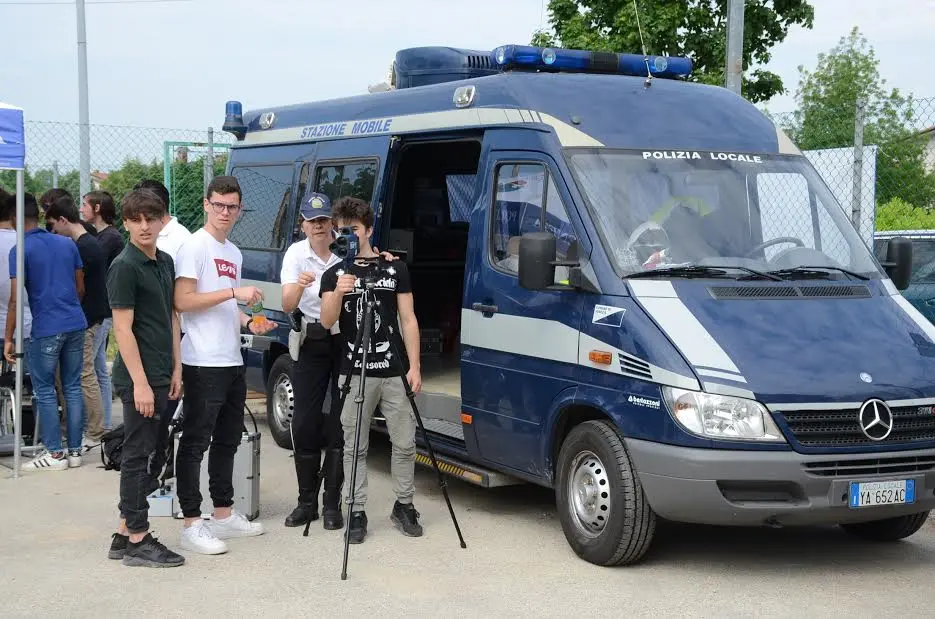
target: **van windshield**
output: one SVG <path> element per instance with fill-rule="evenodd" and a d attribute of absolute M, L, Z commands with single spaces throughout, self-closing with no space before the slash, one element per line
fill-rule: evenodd
<path fill-rule="evenodd" d="M 802 156 L 746 154 L 700 151 L 639 151 L 602 149 L 569 152 L 569 160 L 575 180 L 585 197 L 603 241 L 621 276 L 649 275 L 652 270 L 660 277 L 702 273 L 706 270 L 682 267 L 738 267 L 728 271 L 730 276 L 749 278 L 751 270 L 770 273 L 772 279 L 875 277 L 883 276 L 871 253 L 852 226 L 847 215 L 810 163 Z"/>

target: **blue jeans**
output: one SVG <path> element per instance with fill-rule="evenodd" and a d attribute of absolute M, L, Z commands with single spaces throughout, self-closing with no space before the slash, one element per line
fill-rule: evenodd
<path fill-rule="evenodd" d="M 30 354 L 30 373 L 36 405 L 38 409 L 41 441 L 48 451 L 54 453 L 63 452 L 55 382 L 55 371 L 59 367 L 67 413 L 67 445 L 69 450 L 81 450 L 84 423 L 84 406 L 81 380 L 84 346 L 84 329 L 41 338 L 32 338 Z"/>
<path fill-rule="evenodd" d="M 107 339 L 112 327 L 112 318 L 107 318 L 102 321 L 100 328 L 96 331 L 93 343 L 94 355 L 94 366 L 100 388 L 103 410 L 103 421 L 104 429 L 108 430 L 112 429 L 112 407 L 113 393 L 110 373 L 107 367 L 106 350 Z"/>

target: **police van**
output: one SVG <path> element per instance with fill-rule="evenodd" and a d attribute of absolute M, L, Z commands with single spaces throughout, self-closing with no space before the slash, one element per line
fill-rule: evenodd
<path fill-rule="evenodd" d="M 285 247 L 302 238 L 296 207 L 310 191 L 369 200 L 376 212 L 374 243 L 408 263 L 422 338 L 423 389 L 416 400 L 445 472 L 485 487 L 524 482 L 555 488 L 558 516 L 569 544 L 582 559 L 600 565 L 634 564 L 648 551 L 659 519 L 720 525 L 769 526 L 836 524 L 858 537 L 892 541 L 911 535 L 922 526 L 935 500 L 935 327 L 902 297 L 911 264 L 911 243 L 891 238 L 882 263 L 858 235 L 832 193 L 797 147 L 757 108 L 726 89 L 689 82 L 690 59 L 507 45 L 488 52 L 428 47 L 403 50 L 396 55 L 391 88 L 359 96 L 244 112 L 239 102 L 228 102 L 224 129 L 237 136 L 227 168 L 242 184 L 245 210 L 230 236 L 244 252 L 243 281 L 263 288 L 269 315 L 281 325 L 269 350 L 247 352 L 251 385 L 267 392 L 271 433 L 286 448 L 292 403 L 287 316 L 281 312 L 278 277 Z"/>

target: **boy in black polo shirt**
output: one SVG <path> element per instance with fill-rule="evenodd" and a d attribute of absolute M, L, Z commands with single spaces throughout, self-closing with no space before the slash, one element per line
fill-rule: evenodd
<path fill-rule="evenodd" d="M 120 475 L 120 522 L 108 555 L 111 559 L 120 559 L 128 566 L 167 567 L 183 565 L 184 558 L 167 548 L 149 533 L 147 496 L 159 472 L 151 463 L 162 460 L 154 455 L 157 449 L 164 448 L 170 417 L 166 412 L 167 401 L 180 395 L 182 373 L 178 316 L 173 309 L 174 267 L 171 257 L 156 248 L 165 208 L 161 200 L 150 190 L 138 190 L 129 193 L 123 200 L 122 215 L 131 240 L 113 262 L 108 272 L 107 287 L 119 352 L 113 367 L 113 384 L 123 403 L 125 436 Z"/>

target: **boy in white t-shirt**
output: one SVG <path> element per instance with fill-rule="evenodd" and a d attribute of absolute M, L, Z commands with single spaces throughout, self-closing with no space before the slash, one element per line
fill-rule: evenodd
<path fill-rule="evenodd" d="M 234 493 L 232 479 L 235 454 L 241 441 L 246 395 L 245 371 L 240 344 L 241 328 L 261 336 L 276 327 L 272 321 L 255 322 L 237 307 L 239 301 L 251 306 L 262 298 L 262 292 L 254 286 L 241 287 L 242 252 L 226 238 L 241 212 L 242 193 L 236 177 L 219 175 L 209 185 L 204 202 L 207 223 L 187 240 L 178 252 L 176 262 L 175 307 L 182 315 L 185 331 L 181 346 L 184 393 L 184 413 L 176 461 L 177 493 L 185 522 L 181 538 L 182 549 L 205 554 L 218 554 L 228 551 L 223 539 L 260 535 L 264 532 L 261 523 L 250 523 L 245 516 L 232 509 Z M 201 517 L 200 470 L 203 456 L 210 445 L 208 460 L 209 490 L 214 508 L 213 519 L 205 522 Z"/>

